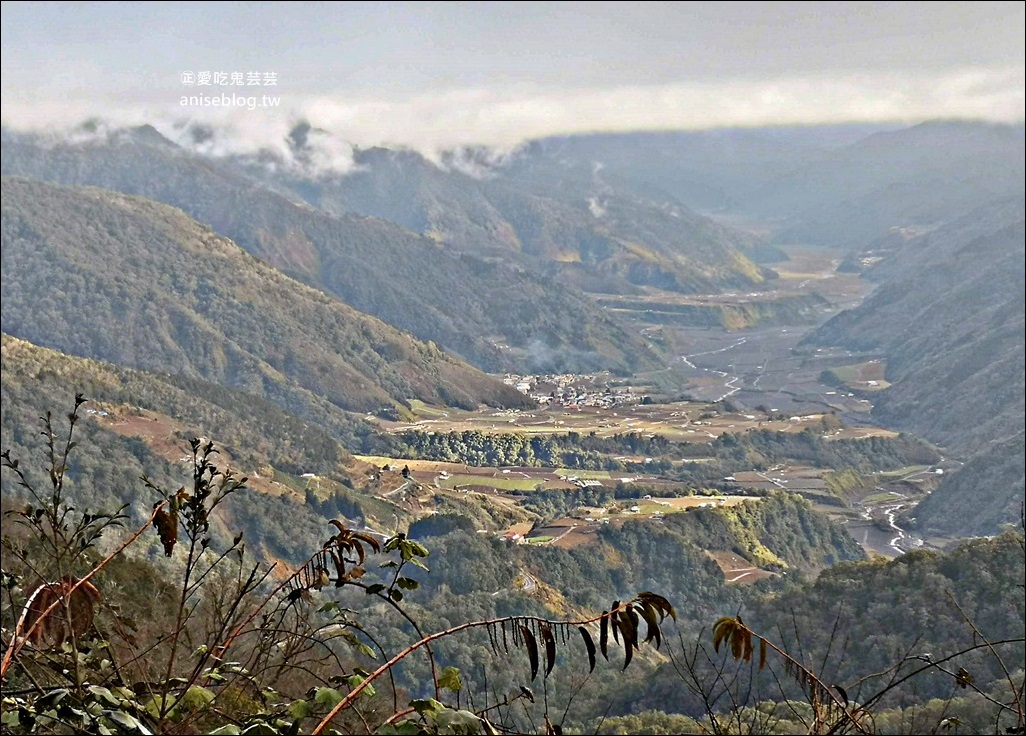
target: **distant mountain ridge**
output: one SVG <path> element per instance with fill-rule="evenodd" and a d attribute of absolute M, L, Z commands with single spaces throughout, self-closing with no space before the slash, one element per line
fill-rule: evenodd
<path fill-rule="evenodd" d="M 69 185 L 89 185 L 139 195 L 177 207 L 287 274 L 333 294 L 352 306 L 463 356 L 485 370 L 579 370 L 608 369 L 626 372 L 663 367 L 663 360 L 648 342 L 602 311 L 581 293 L 544 275 L 496 259 L 456 251 L 383 220 L 353 215 L 332 216 L 270 190 L 226 163 L 189 154 L 146 127 L 78 143 L 4 131 L 0 156 L 3 173 Z"/>
<path fill-rule="evenodd" d="M 235 163 L 248 175 L 313 206 L 336 215 L 363 214 L 393 222 L 463 252 L 499 256 L 562 278 L 589 291 L 628 292 L 645 284 L 685 292 L 706 292 L 730 288 L 749 288 L 763 281 L 764 273 L 745 256 L 744 249 L 756 243 L 756 237 L 706 219 L 681 204 L 654 203 L 605 181 L 600 171 L 590 166 L 530 158 L 530 153 L 513 156 L 509 162 L 478 177 L 467 174 L 464 166 L 435 164 L 414 151 L 375 148 L 355 151 L 353 169 L 341 175 L 299 173 L 271 159 L 235 158 Z"/>
<path fill-rule="evenodd" d="M 566 161 L 568 165 L 600 167 L 607 178 L 654 201 L 680 202 L 731 220 L 744 218 L 767 226 L 772 242 L 862 248 L 894 228 L 930 229 L 995 200 L 1024 192 L 1024 124 L 1000 124 L 940 119 L 915 125 L 850 125 L 746 128 L 686 132 L 598 134 L 547 139 L 534 143 L 525 158 Z"/>

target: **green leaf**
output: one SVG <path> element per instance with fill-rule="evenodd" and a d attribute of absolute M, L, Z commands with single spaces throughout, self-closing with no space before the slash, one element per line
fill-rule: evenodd
<path fill-rule="evenodd" d="M 290 718 L 297 720 L 313 716 L 314 709 L 307 700 L 294 700 L 287 708 L 287 712 Z"/>
<path fill-rule="evenodd" d="M 386 586 L 382 584 L 372 584 L 366 588 L 366 593 L 369 595 L 377 594 L 385 590 Z"/>
<path fill-rule="evenodd" d="M 209 732 L 210 736 L 239 736 L 241 733 L 241 729 L 237 726 L 233 724 L 227 724 Z"/>
<path fill-rule="evenodd" d="M 37 711 L 42 711 L 53 708 L 69 695 L 69 690 L 65 688 L 60 688 L 52 690 L 36 700 L 35 707 Z"/>
<path fill-rule="evenodd" d="M 429 556 L 430 552 L 424 546 L 417 542 L 412 540 L 408 542 L 408 543 L 411 550 L 415 556 L 421 557 L 425 557 Z"/>
<path fill-rule="evenodd" d="M 242 736 L 278 736 L 279 731 L 266 722 L 260 721 L 249 726 L 241 732 Z"/>
<path fill-rule="evenodd" d="M 145 736 L 151 736 L 152 732 L 142 724 L 139 720 L 127 713 L 120 711 L 110 711 L 105 713 L 105 717 L 125 729 L 129 729 L 133 733 L 141 734 Z"/>
<path fill-rule="evenodd" d="M 416 699 L 410 701 L 410 705 L 419 715 L 433 715 L 446 709 L 445 706 L 440 702 L 432 698 Z"/>
<path fill-rule="evenodd" d="M 329 710 L 333 708 L 346 697 L 337 690 L 329 687 L 321 687 L 316 689 L 314 701 L 317 705 Z"/>
<path fill-rule="evenodd" d="M 405 577 L 399 577 L 396 582 L 399 588 L 409 590 L 413 590 L 419 588 L 419 582 L 413 579 Z"/>
<path fill-rule="evenodd" d="M 444 667 L 439 677 L 438 682 L 440 688 L 444 688 L 456 693 L 462 690 L 463 686 L 460 670 L 454 667 Z"/>
<path fill-rule="evenodd" d="M 358 674 L 354 674 L 345 679 L 350 688 L 354 689 L 364 682 L 366 678 L 364 675 Z M 372 685 L 367 685 L 362 692 L 362 695 L 369 697 L 373 696 L 376 691 Z"/>
<path fill-rule="evenodd" d="M 478 734 L 481 729 L 481 719 L 475 714 L 466 710 L 457 710 L 447 709 L 436 716 L 435 721 L 440 732 L 446 729 L 455 734 Z"/>
<path fill-rule="evenodd" d="M 88 693 L 98 700 L 102 701 L 108 705 L 116 708 L 120 708 L 120 700 L 113 695 L 110 690 L 104 687 L 90 685 L 87 688 Z"/>

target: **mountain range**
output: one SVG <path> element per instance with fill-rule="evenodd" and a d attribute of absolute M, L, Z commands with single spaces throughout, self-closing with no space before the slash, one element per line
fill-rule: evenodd
<path fill-rule="evenodd" d="M 177 207 L 280 271 L 339 298 L 351 306 L 460 355 L 486 370 L 587 370 L 599 367 L 627 372 L 663 366 L 653 345 L 608 316 L 578 291 L 525 268 L 476 253 L 457 251 L 384 220 L 350 214 L 332 215 L 286 197 L 237 172 L 237 167 L 186 152 L 147 128 L 120 132 L 84 144 L 5 132 L 2 150 L 2 173 L 70 185 L 95 186 L 141 196 Z"/>
<path fill-rule="evenodd" d="M 526 156 L 600 167 L 604 178 L 655 202 L 683 202 L 727 221 L 757 224 L 771 243 L 796 243 L 860 249 L 896 228 L 928 230 L 998 199 L 1024 195 L 1024 125 L 937 120 L 911 126 L 859 124 L 817 127 L 745 128 L 687 132 L 606 134 L 549 139 L 529 147 Z"/>
<path fill-rule="evenodd" d="M 353 411 L 372 411 L 418 399 L 441 405 L 525 405 L 525 396 L 457 359 L 286 275 L 249 255 L 227 239 L 172 207 L 108 190 L 64 187 L 16 178 L 3 179 L 2 266 L 4 274 L 2 328 L 8 334 L 73 355 L 104 360 L 132 367 L 203 379 L 268 398 L 301 415 L 325 402 Z"/>
<path fill-rule="evenodd" d="M 682 204 L 655 203 L 605 182 L 600 167 L 532 157 L 529 149 L 499 168 L 485 164 L 473 167 L 473 158 L 450 156 L 435 164 L 414 151 L 374 149 L 354 151 L 354 168 L 341 175 L 309 174 L 274 160 L 235 157 L 243 172 L 312 206 L 337 215 L 352 213 L 376 217 L 402 226 L 459 251 L 495 256 L 560 278 L 588 291 L 630 293 L 645 285 L 683 292 L 704 292 L 734 288 L 750 288 L 761 283 L 766 274 L 743 253 L 758 242 L 754 236 L 703 217 Z"/>
<path fill-rule="evenodd" d="M 450 150 L 433 160 L 409 150 L 355 149 L 345 171 L 312 166 L 319 131 L 301 122 L 285 142 L 289 153 L 216 156 L 169 139 L 150 126 L 113 130 L 86 125 L 71 137 L 3 131 L 3 331 L 43 347 L 248 392 L 340 437 L 353 428 L 344 412 L 403 412 L 412 400 L 459 407 L 526 405 L 524 396 L 481 372 L 611 370 L 622 375 L 664 369 L 673 358 L 654 337 L 622 322 L 608 303 L 664 290 L 685 293 L 764 289 L 775 274 L 757 262 L 784 257 L 777 246 L 798 243 L 846 249 L 845 268 L 860 268 L 875 290 L 860 307 L 836 316 L 806 339 L 806 345 L 837 345 L 886 357 L 888 390 L 873 397 L 878 421 L 925 436 L 967 464 L 909 516 L 925 529 L 944 534 L 990 533 L 1015 516 L 1023 490 L 1023 126 L 939 121 L 913 126 L 866 125 L 571 136 L 534 141 L 501 155 L 481 149 Z"/>
<path fill-rule="evenodd" d="M 866 277 L 879 282 L 875 291 L 858 307 L 835 316 L 805 339 L 809 345 L 843 345 L 855 350 L 878 352 L 886 357 L 889 388 L 875 402 L 874 414 L 884 422 L 919 434 L 969 460 L 964 468 L 948 479 L 912 513 L 920 526 L 933 532 L 991 534 L 1002 524 L 1017 520 L 1023 497 L 1023 429 L 1026 418 L 1024 403 L 1024 303 L 1024 211 L 1021 196 L 983 206 L 924 235 L 901 241 L 896 251 L 869 269 Z"/>

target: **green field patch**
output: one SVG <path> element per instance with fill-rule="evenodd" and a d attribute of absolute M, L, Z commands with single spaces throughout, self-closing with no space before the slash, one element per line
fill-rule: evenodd
<path fill-rule="evenodd" d="M 437 407 L 431 406 L 418 399 L 411 399 L 410 406 L 413 413 L 420 418 L 438 419 L 448 416 L 448 412 Z"/>
<path fill-rule="evenodd" d="M 355 459 L 375 465 L 379 467 L 386 464 L 394 464 L 402 461 L 402 459 L 391 458 L 386 456 L 366 455 L 352 455 Z"/>
<path fill-rule="evenodd" d="M 893 501 L 900 497 L 900 494 L 893 492 L 885 492 L 870 495 L 863 498 L 861 503 L 868 504 L 879 504 Z"/>
<path fill-rule="evenodd" d="M 825 384 L 866 392 L 882 391 L 890 386 L 889 382 L 885 380 L 886 363 L 879 360 L 873 360 L 845 366 L 839 366 L 826 369 L 820 375 L 820 380 Z"/>
<path fill-rule="evenodd" d="M 555 472 L 560 476 L 569 477 L 576 477 L 585 480 L 612 480 L 614 476 L 611 471 L 591 470 L 583 470 L 562 468 L 558 468 Z M 619 472 L 616 477 L 624 476 L 622 472 Z"/>
<path fill-rule="evenodd" d="M 507 491 L 533 491 L 539 485 L 546 481 L 542 478 L 535 478 L 511 477 L 504 476 L 500 477 L 494 477 L 487 475 L 463 474 L 456 474 L 438 482 L 444 487 L 452 489 L 458 486 L 484 486 Z"/>
<path fill-rule="evenodd" d="M 371 464 L 379 468 L 389 465 L 401 468 L 407 465 L 413 472 L 432 472 L 436 473 L 460 471 L 465 470 L 467 466 L 462 463 L 413 459 L 371 455 L 353 455 L 355 459 Z"/>
<path fill-rule="evenodd" d="M 906 466 L 898 469 L 886 471 L 882 471 L 875 474 L 879 478 L 890 479 L 901 478 L 905 476 L 921 473 L 928 470 L 932 466 L 924 465 L 914 465 L 912 466 Z"/>

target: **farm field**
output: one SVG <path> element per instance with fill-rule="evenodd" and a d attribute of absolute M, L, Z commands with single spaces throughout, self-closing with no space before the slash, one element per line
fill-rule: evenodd
<path fill-rule="evenodd" d="M 875 359 L 851 365 L 841 366 L 827 369 L 823 374 L 837 383 L 852 391 L 869 392 L 883 391 L 891 385 L 885 380 L 886 362 L 878 359 Z"/>
<path fill-rule="evenodd" d="M 726 582 L 742 585 L 751 584 L 765 578 L 777 575 L 777 573 L 753 567 L 750 562 L 733 552 L 711 551 L 707 550 L 706 553 L 723 571 Z"/>
<path fill-rule="evenodd" d="M 574 432 L 602 437 L 633 433 L 649 436 L 660 436 L 676 442 L 707 443 L 726 432 L 738 433 L 756 429 L 789 432 L 799 432 L 823 419 L 825 414 L 821 405 L 818 411 L 803 414 L 771 413 L 755 409 L 732 413 L 720 413 L 714 403 L 682 401 L 663 404 L 636 404 L 611 408 L 589 406 L 565 407 L 541 406 L 532 411 L 483 409 L 474 411 L 450 409 L 437 418 L 420 418 L 412 422 L 395 422 L 379 419 L 374 420 L 390 432 L 418 431 L 438 433 L 476 431 L 486 434 L 552 435 Z M 896 432 L 869 426 L 846 426 L 830 430 L 829 439 L 854 438 L 873 436 L 896 437 Z"/>

